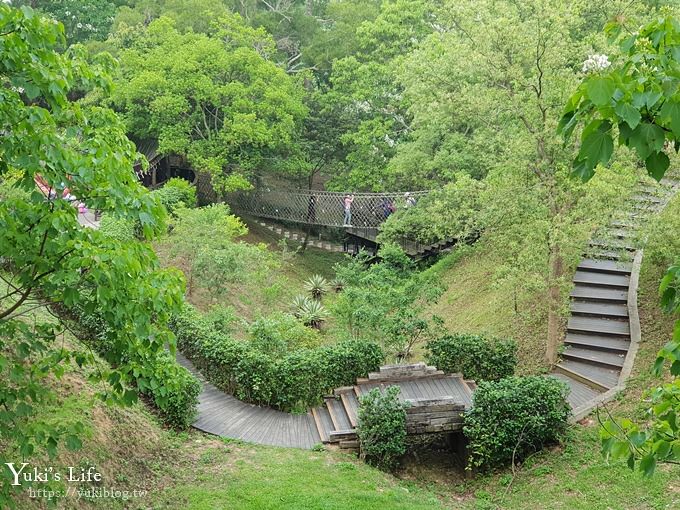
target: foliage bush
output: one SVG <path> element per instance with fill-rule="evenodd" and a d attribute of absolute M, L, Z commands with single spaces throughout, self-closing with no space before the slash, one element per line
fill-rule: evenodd
<path fill-rule="evenodd" d="M 320 300 L 324 294 L 326 294 L 330 288 L 329 282 L 321 275 L 315 274 L 310 277 L 304 284 L 304 288 L 310 295 L 313 299 Z"/>
<path fill-rule="evenodd" d="M 384 358 L 382 351 L 375 343 L 352 340 L 340 342 L 334 345 L 311 348 L 299 348 L 283 355 L 273 352 L 261 350 L 262 346 L 234 340 L 227 335 L 212 328 L 208 320 L 191 306 L 186 305 L 183 311 L 172 318 L 171 327 L 177 337 L 179 349 L 196 364 L 212 383 L 244 400 L 259 404 L 269 405 L 286 410 L 302 410 L 319 403 L 323 395 L 336 387 L 353 384 L 358 377 L 365 377 L 368 372 L 376 370 Z M 278 327 L 262 323 L 257 327 L 257 334 L 266 336 Z M 307 338 L 308 332 L 303 331 L 300 338 Z"/>
<path fill-rule="evenodd" d="M 166 388 L 150 387 L 140 387 L 140 391 L 150 396 L 156 406 L 160 410 L 163 420 L 172 427 L 181 430 L 188 428 L 193 422 L 197 414 L 198 396 L 201 391 L 201 385 L 197 378 L 186 369 L 178 364 L 168 351 L 162 351 L 153 362 L 154 372 L 157 378 L 167 382 Z"/>
<path fill-rule="evenodd" d="M 275 313 L 269 316 L 258 318 L 249 326 L 249 341 L 251 346 L 260 351 L 272 355 L 281 356 L 300 348 L 312 348 L 321 345 L 321 337 L 317 330 L 305 326 L 302 322 L 292 315 L 284 313 Z"/>
<path fill-rule="evenodd" d="M 381 226 L 379 240 L 383 242 L 397 242 L 401 239 L 409 239 L 425 244 L 431 244 L 448 238 L 463 239 L 469 236 L 481 227 L 479 210 L 481 209 L 480 194 L 485 184 L 465 174 L 458 174 L 455 180 L 421 198 L 415 206 L 407 208 L 401 208 L 391 215 L 387 219 Z"/>
<path fill-rule="evenodd" d="M 196 207 L 196 190 L 194 186 L 185 179 L 175 177 L 170 179 L 161 187 L 153 191 L 152 194 L 156 195 L 170 214 L 181 206 L 192 208 Z"/>
<path fill-rule="evenodd" d="M 192 423 L 196 415 L 198 399 L 201 389 L 198 379 L 186 369 L 178 364 L 168 351 L 161 351 L 152 359 L 146 361 L 153 369 L 153 373 L 157 379 L 165 382 L 163 387 L 148 384 L 144 379 L 137 379 L 137 387 L 140 393 L 148 395 L 158 409 L 164 422 L 174 428 L 182 430 L 188 428 Z M 127 357 L 113 356 L 115 338 L 115 334 L 107 324 L 99 310 L 88 312 L 82 307 L 77 307 L 74 311 L 75 329 L 79 337 L 95 351 L 114 366 L 130 361 Z"/>
<path fill-rule="evenodd" d="M 369 463 L 381 469 L 390 471 L 397 467 L 400 459 L 406 451 L 406 409 L 409 405 L 398 398 L 400 390 L 398 386 L 389 386 L 383 394 L 377 389 L 372 390 L 361 398 L 358 414 L 359 421 L 357 430 L 361 451 L 361 456 Z"/>
<path fill-rule="evenodd" d="M 434 301 L 441 295 L 442 287 L 439 279 L 432 278 L 425 272 L 416 273 L 413 261 L 397 246 L 388 244 L 381 247 L 379 252 L 380 262 L 369 264 L 365 256 L 360 255 L 345 263 L 335 267 L 338 276 L 344 283 L 344 288 L 332 305 L 332 311 L 338 325 L 346 330 L 349 336 L 377 341 L 383 346 L 390 357 L 398 360 L 407 359 L 416 343 L 426 341 L 436 330 L 430 322 L 424 319 L 426 304 Z"/>
<path fill-rule="evenodd" d="M 138 231 L 137 227 L 134 221 L 126 218 L 117 218 L 105 212 L 101 217 L 99 230 L 107 237 L 121 241 L 128 241 L 133 240 L 137 237 Z"/>
<path fill-rule="evenodd" d="M 529 377 L 511 377 L 496 381 L 485 381 L 480 383 L 474 394 L 472 408 L 465 416 L 464 432 L 469 441 L 469 450 L 468 469 L 485 469 L 519 461 L 548 444 L 558 441 L 564 433 L 571 410 L 566 400 L 569 390 L 565 383 L 553 377 L 533 376 Z"/>
<path fill-rule="evenodd" d="M 448 373 L 462 373 L 464 377 L 478 381 L 493 381 L 512 376 L 518 361 L 517 356 L 517 343 L 511 339 L 495 339 L 483 335 L 461 334 L 453 334 L 430 340 L 426 345 L 428 352 L 426 356 L 428 363 Z"/>

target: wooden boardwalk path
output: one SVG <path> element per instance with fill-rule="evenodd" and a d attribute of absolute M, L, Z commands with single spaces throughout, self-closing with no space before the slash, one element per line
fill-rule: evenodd
<path fill-rule="evenodd" d="M 316 444 L 321 442 L 315 423 L 310 413 L 296 415 L 279 411 L 266 407 L 245 403 L 221 391 L 208 382 L 193 365 L 189 360 L 177 352 L 177 361 L 200 379 L 203 388 L 199 397 L 198 416 L 193 426 L 202 431 L 212 434 L 265 445 L 310 449 Z"/>
<path fill-rule="evenodd" d="M 574 275 L 569 318 L 561 361 L 555 366 L 551 374 L 567 383 L 571 390 L 568 398 L 576 420 L 590 413 L 598 404 L 611 398 L 622 388 L 631 371 L 640 338 L 640 328 L 637 310 L 637 282 L 642 256 L 642 240 L 640 233 L 643 222 L 651 215 L 663 209 L 680 185 L 680 180 L 667 179 L 658 185 L 641 184 L 639 193 L 631 197 L 624 216 L 615 219 L 593 238 Z"/>

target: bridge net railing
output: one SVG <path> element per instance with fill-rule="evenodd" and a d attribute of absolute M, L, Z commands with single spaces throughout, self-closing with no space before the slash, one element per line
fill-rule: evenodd
<path fill-rule="evenodd" d="M 315 225 L 333 227 L 345 227 L 345 197 L 349 195 L 354 197 L 350 207 L 351 217 L 350 225 L 354 227 L 378 228 L 393 211 L 415 205 L 419 199 L 426 195 L 428 191 L 379 193 L 349 193 L 308 190 L 293 190 L 289 191 L 256 189 L 249 191 L 230 193 L 226 200 L 235 211 L 258 217 Z"/>

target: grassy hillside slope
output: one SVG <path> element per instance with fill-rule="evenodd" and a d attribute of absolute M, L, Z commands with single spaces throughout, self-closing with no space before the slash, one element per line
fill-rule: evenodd
<path fill-rule="evenodd" d="M 443 318 L 445 327 L 451 332 L 472 333 L 483 333 L 500 337 L 510 337 L 516 339 L 519 345 L 519 373 L 535 373 L 542 368 L 547 316 L 541 294 L 515 293 L 510 286 L 495 283 L 494 271 L 500 262 L 498 251 L 492 246 L 480 243 L 473 246 L 462 247 L 441 260 L 429 270 L 436 273 L 446 290 L 438 300 L 427 308 L 427 314 L 434 314 Z"/>

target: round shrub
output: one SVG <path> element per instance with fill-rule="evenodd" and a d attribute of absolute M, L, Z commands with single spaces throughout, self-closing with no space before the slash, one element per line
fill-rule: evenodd
<path fill-rule="evenodd" d="M 157 382 L 151 386 L 142 380 L 136 380 L 139 392 L 148 395 L 158 409 L 164 422 L 175 429 L 186 429 L 192 424 L 195 417 L 201 387 L 197 378 L 178 363 L 168 351 L 163 351 L 158 353 L 152 362 L 154 375 Z M 74 309 L 75 328 L 79 337 L 101 356 L 113 365 L 123 364 L 129 361 L 126 355 L 117 358 L 111 355 L 115 352 L 112 331 L 98 310 L 88 312 L 82 308 Z"/>
<path fill-rule="evenodd" d="M 465 415 L 464 433 L 469 441 L 468 469 L 486 469 L 522 460 L 527 455 L 540 449 L 545 445 L 557 442 L 564 433 L 571 410 L 566 400 L 569 390 L 565 383 L 553 377 L 530 376 L 532 377 L 511 377 L 497 381 L 481 382 L 474 393 L 472 409 Z"/>
<path fill-rule="evenodd" d="M 155 189 L 152 193 L 158 197 L 160 201 L 165 207 L 170 214 L 181 205 L 191 208 L 196 207 L 196 191 L 193 185 L 187 181 L 181 178 L 171 178 L 160 188 Z"/>
<path fill-rule="evenodd" d="M 513 375 L 517 362 L 517 343 L 511 339 L 498 339 L 487 337 L 483 335 L 459 334 L 451 334 L 429 341 L 426 346 L 428 350 L 426 356 L 428 363 L 448 373 L 462 373 L 465 378 L 472 379 L 476 381 L 494 381 Z"/>
<path fill-rule="evenodd" d="M 382 394 L 379 389 L 374 389 L 360 398 L 357 433 L 360 444 L 361 456 L 369 463 L 381 469 L 392 470 L 398 465 L 400 459 L 406 451 L 406 412 L 407 404 L 399 400 L 400 390 L 398 386 L 390 386 Z"/>

